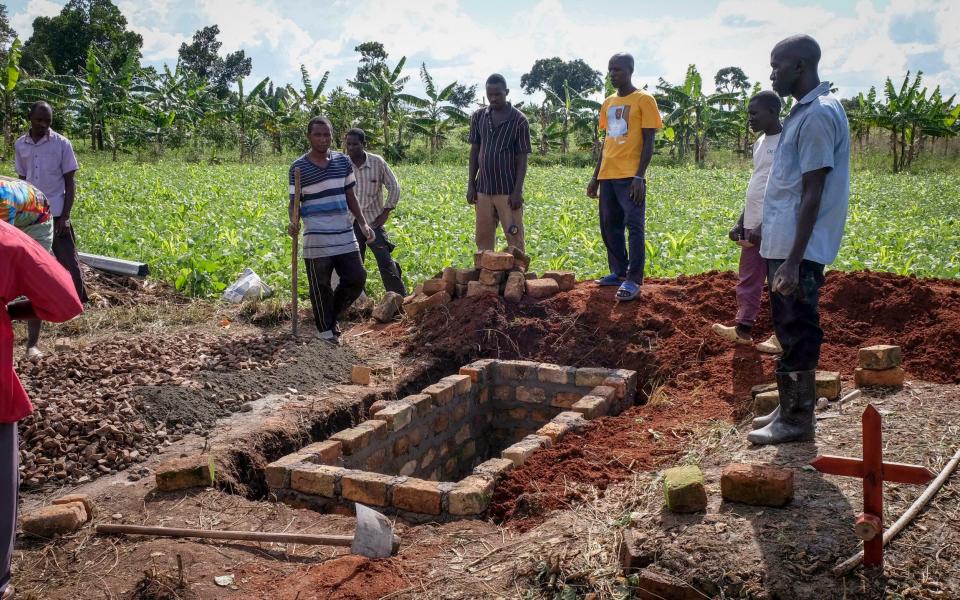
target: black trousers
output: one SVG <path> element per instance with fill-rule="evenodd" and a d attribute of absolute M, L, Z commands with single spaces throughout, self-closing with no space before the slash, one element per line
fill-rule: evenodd
<path fill-rule="evenodd" d="M 68 272 L 73 280 L 78 297 L 82 303 L 87 304 L 88 298 L 82 277 L 79 260 L 76 247 L 75 235 L 72 225 L 65 228 L 60 235 L 56 235 L 56 229 L 55 231 L 52 243 L 52 252 L 57 260 Z M 54 219 L 55 223 L 61 218 L 55 217 Z"/>
<path fill-rule="evenodd" d="M 600 181 L 599 196 L 599 219 L 602 239 L 606 247 L 609 268 L 612 274 L 627 278 L 638 284 L 643 284 L 645 261 L 645 201 L 637 205 L 630 196 L 629 191 L 633 178 Z M 629 243 L 625 235 L 625 227 L 629 234 Z"/>
<path fill-rule="evenodd" d="M 335 326 L 337 317 L 349 308 L 362 292 L 366 279 L 366 273 L 359 252 L 355 251 L 345 254 L 319 258 L 305 258 L 310 297 L 317 329 L 321 332 L 332 330 Z M 340 281 L 335 291 L 331 286 L 331 276 L 335 269 Z"/>
<path fill-rule="evenodd" d="M 380 275 L 386 291 L 391 291 L 406 297 L 406 290 L 402 278 L 402 270 L 400 266 L 392 257 L 392 252 L 396 247 L 389 239 L 384 227 L 374 228 L 376 238 L 369 246 L 375 257 Z M 361 260 L 365 260 L 366 249 L 368 245 L 358 223 L 354 221 L 354 231 L 360 247 Z"/>
<path fill-rule="evenodd" d="M 769 294 L 775 333 L 783 349 L 783 353 L 777 364 L 777 372 L 790 372 L 815 370 L 819 361 L 821 345 L 824 337 L 820 327 L 818 307 L 819 291 L 824 281 L 824 265 L 805 260 L 799 265 L 799 285 L 792 295 L 785 295 L 773 292 Z M 784 261 L 767 259 L 768 282 L 772 282 L 777 270 Z"/>

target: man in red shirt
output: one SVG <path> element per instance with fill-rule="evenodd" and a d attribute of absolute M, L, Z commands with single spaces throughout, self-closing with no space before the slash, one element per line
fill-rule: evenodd
<path fill-rule="evenodd" d="M 16 528 L 17 499 L 19 484 L 19 460 L 16 422 L 32 413 L 33 408 L 13 367 L 13 332 L 11 320 L 39 319 L 61 323 L 76 316 L 83 310 L 70 274 L 55 259 L 27 235 L 8 223 L 0 221 L 0 304 L 3 308 L 0 312 L 0 598 L 12 598 L 12 589 L 9 585 L 11 564 Z M 15 300 L 23 295 L 25 299 Z"/>

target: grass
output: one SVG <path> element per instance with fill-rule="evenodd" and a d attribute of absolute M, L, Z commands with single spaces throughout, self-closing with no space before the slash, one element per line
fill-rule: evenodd
<path fill-rule="evenodd" d="M 143 164 L 86 159 L 78 178 L 78 202 L 73 215 L 81 250 L 147 262 L 153 274 L 198 297 L 216 295 L 248 266 L 277 290 L 290 287 L 290 241 L 286 234 L 286 167 L 283 163 L 205 165 L 171 161 Z M 833 268 L 846 270 L 869 269 L 931 277 L 960 277 L 960 176 L 952 172 L 917 175 L 898 175 L 858 170 L 853 174 L 850 213 L 841 254 Z M 741 168 L 654 167 L 650 170 L 647 215 L 647 275 L 670 276 L 736 268 L 738 251 L 725 235 L 741 210 L 749 172 Z M 430 277 L 448 265 L 471 266 L 473 247 L 473 212 L 464 199 L 466 167 L 446 165 L 404 165 L 395 169 L 404 190 L 400 205 L 387 224 L 408 285 Z M 607 273 L 605 252 L 598 228 L 596 201 L 584 197 L 589 168 L 534 166 L 527 178 L 525 223 L 532 270 L 569 269 L 583 279 Z M 382 290 L 373 256 L 368 252 L 369 291 L 377 296 Z"/>

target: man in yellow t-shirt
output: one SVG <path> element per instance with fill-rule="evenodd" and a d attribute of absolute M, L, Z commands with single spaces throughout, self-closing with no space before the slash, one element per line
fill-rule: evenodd
<path fill-rule="evenodd" d="M 610 274 L 596 281 L 600 286 L 619 286 L 616 295 L 618 301 L 634 300 L 639 295 L 643 277 L 645 258 L 645 211 L 646 189 L 645 173 L 652 157 L 656 129 L 662 128 L 662 120 L 655 100 L 652 95 L 635 87 L 631 80 L 635 61 L 630 54 L 622 53 L 612 56 L 607 67 L 610 80 L 618 92 L 606 98 L 601 108 L 599 126 L 605 133 L 601 156 L 587 188 L 588 197 L 595 198 L 599 196 L 599 215 L 602 238 L 606 247 Z M 629 247 L 625 235 L 625 226 L 629 233 Z"/>

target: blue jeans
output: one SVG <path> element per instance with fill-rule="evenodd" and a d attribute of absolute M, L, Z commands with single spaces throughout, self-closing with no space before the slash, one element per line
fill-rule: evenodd
<path fill-rule="evenodd" d="M 783 353 L 777 364 L 777 372 L 811 371 L 817 368 L 824 333 L 820 327 L 818 310 L 819 290 L 824 281 L 824 265 L 803 259 L 799 267 L 799 287 L 789 296 L 773 292 L 769 293 L 774 330 L 783 349 Z M 769 282 L 773 282 L 777 269 L 785 262 L 782 260 L 767 259 L 767 276 Z"/>
<path fill-rule="evenodd" d="M 599 196 L 599 219 L 602 238 L 606 247 L 610 272 L 629 279 L 642 285 L 645 265 L 645 201 L 637 204 L 633 200 L 628 193 L 633 178 L 600 181 Z M 629 232 L 629 255 L 627 241 L 624 228 Z"/>

